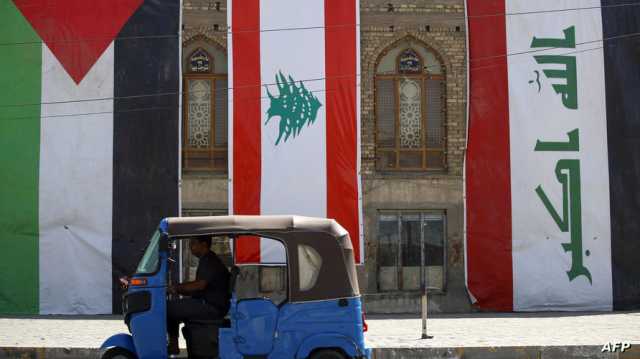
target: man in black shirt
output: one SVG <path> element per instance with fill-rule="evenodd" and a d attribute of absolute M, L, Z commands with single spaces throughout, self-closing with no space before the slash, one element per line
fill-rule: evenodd
<path fill-rule="evenodd" d="M 210 250 L 211 242 L 211 237 L 197 237 L 190 240 L 190 248 L 193 255 L 199 258 L 195 281 L 186 282 L 167 288 L 170 293 L 190 296 L 190 298 L 183 298 L 167 301 L 167 328 L 169 339 L 169 354 L 179 354 L 178 343 L 179 323 L 192 319 L 223 319 L 229 309 L 229 282 L 230 272 L 214 252 Z"/>

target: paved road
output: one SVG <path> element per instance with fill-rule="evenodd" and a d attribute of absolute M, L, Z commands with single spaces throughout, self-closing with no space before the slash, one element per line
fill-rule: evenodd
<path fill-rule="evenodd" d="M 601 345 L 610 341 L 625 341 L 640 345 L 640 312 L 612 313 L 547 314 L 481 314 L 459 315 L 437 315 L 428 321 L 429 334 L 434 335 L 434 340 L 420 340 L 421 320 L 414 316 L 372 316 L 367 319 L 369 330 L 366 336 L 368 347 L 377 348 L 478 347 Z M 123 321 L 117 317 L 94 317 L 68 317 L 0 318 L 0 347 L 46 347 L 93 348 L 98 347 L 105 338 L 112 334 L 127 331 Z"/>

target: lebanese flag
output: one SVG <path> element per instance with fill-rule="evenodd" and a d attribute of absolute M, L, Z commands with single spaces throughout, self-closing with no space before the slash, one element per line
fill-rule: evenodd
<path fill-rule="evenodd" d="M 295 0 L 236 0 L 230 2 L 228 16 L 231 32 L 229 39 L 231 100 L 233 105 L 229 107 L 230 173 L 229 210 L 231 214 L 287 214 L 333 218 L 349 231 L 353 243 L 356 262 L 362 263 L 362 237 L 360 167 L 359 32 L 359 6 L 356 0 L 317 0 L 300 2 Z M 239 262 L 282 263 L 285 254 L 270 240 L 239 239 L 236 251 Z"/>
<path fill-rule="evenodd" d="M 179 52 L 179 1 L 107 0 L 96 1 L 76 0 L 55 1 L 39 0 L 1 1 L 0 8 L 0 65 L 3 71 L 0 81 L 0 228 L 0 313 L 40 314 L 101 314 L 121 311 L 118 276 L 132 273 L 152 231 L 163 216 L 177 215 Z"/>
<path fill-rule="evenodd" d="M 469 135 L 466 159 L 466 269 L 468 290 L 475 304 L 484 309 L 508 311 L 633 309 L 640 307 L 640 227 L 637 219 L 640 215 L 640 175 L 638 171 L 640 160 L 640 59 L 639 54 L 640 8 L 611 0 L 579 1 L 579 9 L 554 0 L 468 0 L 469 65 Z"/>

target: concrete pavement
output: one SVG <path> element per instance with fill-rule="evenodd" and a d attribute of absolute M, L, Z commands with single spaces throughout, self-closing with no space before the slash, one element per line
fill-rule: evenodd
<path fill-rule="evenodd" d="M 435 338 L 427 340 L 420 339 L 421 323 L 419 317 L 406 315 L 372 316 L 366 319 L 370 329 L 366 335 L 367 344 L 374 349 L 374 358 L 379 359 L 393 358 L 526 359 L 608 358 L 640 359 L 640 312 L 618 313 L 583 313 L 487 314 L 479 313 L 464 315 L 433 315 L 428 322 L 428 332 Z M 94 355 L 101 342 L 112 333 L 128 332 L 121 318 L 112 316 L 56 317 L 0 318 L 0 358 L 85 358 Z M 601 353 L 601 347 L 608 342 L 627 342 L 632 344 L 632 348 L 624 353 Z"/>

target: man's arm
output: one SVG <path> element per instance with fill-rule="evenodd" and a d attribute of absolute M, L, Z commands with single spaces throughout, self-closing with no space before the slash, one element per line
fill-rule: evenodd
<path fill-rule="evenodd" d="M 197 281 L 184 282 L 169 288 L 169 291 L 175 293 L 183 295 L 189 295 L 195 292 L 200 291 L 205 289 L 207 285 L 207 280 L 195 280 Z"/>

